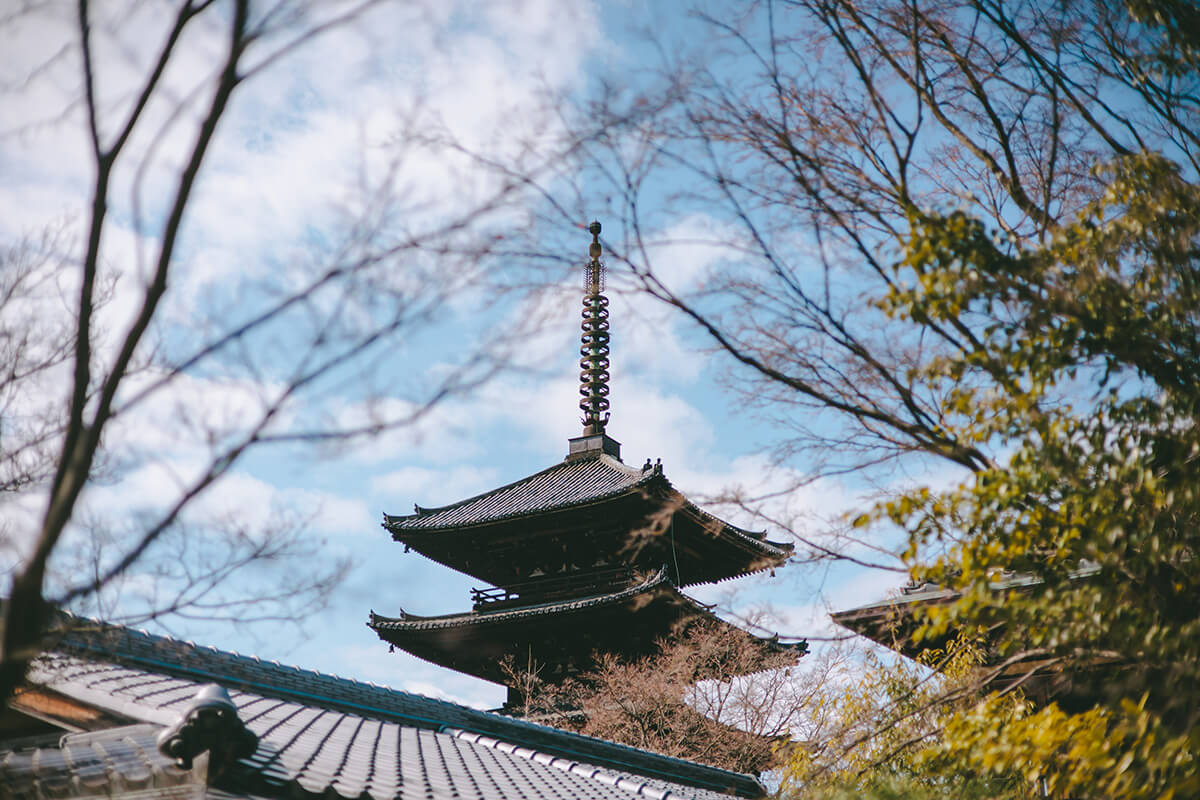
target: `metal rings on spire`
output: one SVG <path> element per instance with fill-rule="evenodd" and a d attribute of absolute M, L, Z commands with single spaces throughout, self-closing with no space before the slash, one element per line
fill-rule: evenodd
<path fill-rule="evenodd" d="M 601 224 L 595 221 L 587 228 L 594 237 L 589 249 L 590 258 L 586 266 L 581 329 L 580 392 L 581 398 L 579 406 L 583 413 L 584 435 L 602 434 L 609 419 L 609 385 L 609 325 L 608 299 L 604 295 L 604 266 L 601 260 L 602 248 L 599 239 Z"/>

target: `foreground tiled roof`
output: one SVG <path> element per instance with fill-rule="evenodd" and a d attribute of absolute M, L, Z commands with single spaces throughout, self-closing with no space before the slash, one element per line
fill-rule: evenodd
<path fill-rule="evenodd" d="M 673 797 L 715 800 L 723 790 L 751 796 L 764 793 L 755 778 L 429 698 L 113 626 L 97 625 L 92 631 L 68 633 L 31 673 L 32 682 L 135 723 L 171 726 L 202 685 L 214 682 L 228 689 L 244 724 L 260 738 L 257 750 L 222 787 L 239 796 L 337 796 L 347 798 L 477 798 L 481 800 L 522 797 L 565 798 Z M 33 775 L 37 761 L 55 757 L 10 755 L 0 757 L 12 775 Z M 148 754 L 143 734 L 131 728 L 123 752 Z"/>
<path fill-rule="evenodd" d="M 39 745 L 27 746 L 0 753 L 0 797 L 25 798 L 43 798 L 93 796 L 101 797 L 126 792 L 156 792 L 168 795 L 174 788 L 194 797 L 199 775 L 175 767 L 173 760 L 158 751 L 155 740 L 160 727 L 149 724 L 136 724 L 103 731 L 67 734 L 52 743 L 47 736 Z"/>
<path fill-rule="evenodd" d="M 394 799 L 417 798 L 455 798 L 485 800 L 493 798 L 593 798 L 601 800 L 724 798 L 703 790 L 687 789 L 540 753 L 486 736 L 458 731 L 435 732 L 310 709 L 305 714 L 283 705 L 263 709 L 244 701 L 242 714 L 251 718 L 250 727 L 261 734 L 259 749 L 208 786 L 207 798 L 261 797 Z M 204 780 L 203 772 L 181 770 L 156 749 L 157 725 L 136 724 L 103 731 L 65 735 L 57 745 L 25 748 L 0 754 L 0 796 L 18 798 L 109 796 L 126 794 L 195 797 Z"/>

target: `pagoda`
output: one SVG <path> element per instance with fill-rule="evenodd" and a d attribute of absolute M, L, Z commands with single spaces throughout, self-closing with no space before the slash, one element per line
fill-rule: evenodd
<path fill-rule="evenodd" d="M 785 562 L 794 547 L 766 539 L 763 533 L 744 530 L 703 511 L 672 486 L 659 462 L 630 467 L 621 460 L 620 443 L 608 435 L 609 324 L 598 222 L 593 222 L 582 315 L 581 384 L 582 436 L 569 439 L 566 459 L 537 473 L 455 504 L 435 508 L 415 507 L 415 514 L 384 517 L 383 525 L 404 547 L 489 584 L 472 590 L 472 610 L 459 614 L 424 616 L 403 612 L 391 617 L 371 613 L 368 625 L 385 641 L 430 662 L 509 687 L 509 705 L 520 699 L 504 663 L 537 668 L 540 680 L 555 683 L 587 670 L 598 652 L 633 659 L 654 652 L 658 642 L 695 622 L 729 625 L 680 590 L 774 568 Z M 754 638 L 767 650 L 789 649 L 797 657 L 806 651 L 806 643 Z"/>

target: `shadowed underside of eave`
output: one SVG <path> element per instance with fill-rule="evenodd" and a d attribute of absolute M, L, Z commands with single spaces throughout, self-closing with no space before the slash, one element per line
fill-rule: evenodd
<path fill-rule="evenodd" d="M 605 595 L 503 610 L 430 617 L 406 614 L 393 618 L 372 614 L 368 624 L 380 638 L 427 661 L 504 685 L 512 679 L 501 666 L 505 659 L 522 668 L 540 668 L 543 680 L 560 680 L 593 667 L 594 652 L 612 653 L 624 658 L 636 658 L 654 653 L 658 641 L 672 633 L 678 625 L 701 621 L 716 625 L 734 627 L 716 617 L 709 609 L 681 593 L 662 572 L 638 586 Z M 753 637 L 766 650 L 789 650 L 799 657 L 807 649 L 804 642 L 789 645 Z"/>
<path fill-rule="evenodd" d="M 550 470 L 443 509 L 424 510 L 410 517 L 386 517 L 384 525 L 397 541 L 435 561 L 498 586 L 607 567 L 626 566 L 650 571 L 668 564 L 673 581 L 680 587 L 715 582 L 779 566 L 786 561 L 794 547 L 733 526 L 691 504 L 654 468 L 642 474 L 610 458 L 600 457 Z M 587 484 L 597 473 L 606 479 Z"/>

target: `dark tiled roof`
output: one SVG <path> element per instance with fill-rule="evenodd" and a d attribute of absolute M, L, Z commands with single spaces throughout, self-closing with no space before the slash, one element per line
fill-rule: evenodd
<path fill-rule="evenodd" d="M 946 601 L 956 599 L 959 593 L 930 583 L 926 583 L 915 586 L 905 586 L 900 588 L 899 595 L 890 597 L 850 609 L 830 613 L 834 621 L 844 625 L 849 621 L 861 618 L 872 618 L 921 604 Z"/>
<path fill-rule="evenodd" d="M 452 730 L 435 732 L 279 702 L 270 706 L 242 695 L 240 712 L 262 737 L 255 753 L 203 786 L 207 776 L 201 765 L 185 772 L 156 749 L 157 725 L 137 724 L 103 731 L 65 735 L 58 744 L 0 753 L 0 797 L 39 800 L 52 797 L 123 796 L 237 798 L 359 798 L 369 800 L 416 798 L 483 800 L 518 798 L 625 800 L 636 798 L 716 800 L 725 796 L 706 791 L 690 789 L 551 756 L 485 736 Z"/>
<path fill-rule="evenodd" d="M 922 612 L 930 608 L 955 603 L 962 595 L 962 590 L 944 587 L 930 581 L 911 581 L 892 596 L 869 604 L 830 614 L 834 622 L 854 632 L 916 660 L 927 650 L 945 647 L 958 632 L 955 627 L 936 636 L 917 635 L 923 623 Z M 1107 669 L 1120 669 L 1117 661 L 1096 660 L 1082 670 L 1063 669 L 1053 660 L 1035 652 L 1008 659 L 994 649 L 985 649 L 984 665 L 992 669 L 988 678 L 988 689 L 1003 692 L 1016 685 L 1037 706 L 1056 700 L 1063 703 L 1078 703 L 1090 708 L 1102 693 L 1102 684 L 1110 679 Z M 993 592 L 1036 592 L 1041 582 L 1037 576 L 1026 572 L 1005 572 L 988 581 L 988 589 Z M 1070 575 L 1072 580 L 1085 580 L 1099 574 L 1099 565 L 1084 559 Z"/>
<path fill-rule="evenodd" d="M 407 533 L 427 532 L 455 529 L 586 505 L 657 483 L 667 492 L 675 491 L 663 474 L 660 465 L 633 468 L 610 456 L 602 454 L 595 457 L 564 462 L 509 484 L 453 504 L 436 508 L 417 507 L 417 513 L 405 516 L 385 515 L 384 526 L 400 539 Z M 762 533 L 743 530 L 712 515 L 684 499 L 682 507 L 705 523 L 772 556 L 782 559 L 795 548 L 790 544 L 766 540 Z"/>
<path fill-rule="evenodd" d="M 44 741 L 42 746 L 31 746 L 0 753 L 0 797 L 39 800 L 46 798 L 93 795 L 99 797 L 122 793 L 157 791 L 166 795 L 168 787 L 182 787 L 196 784 L 198 775 L 176 768 L 172 760 L 158 751 L 155 740 L 159 727 L 147 724 L 137 724 L 104 731 L 64 735 L 55 742 Z"/>
<path fill-rule="evenodd" d="M 631 598 L 661 589 L 673 590 L 679 601 L 693 608 L 696 613 L 710 615 L 709 609 L 676 589 L 669 579 L 665 567 L 643 582 L 619 591 L 606 594 L 494 611 L 474 611 L 465 613 L 437 616 L 423 616 L 401 612 L 401 617 L 386 617 L 372 613 L 368 625 L 376 630 L 423 630 L 507 622 L 524 618 L 564 613 L 623 603 Z"/>
<path fill-rule="evenodd" d="M 911 581 L 898 588 L 898 594 L 861 606 L 830 614 L 833 620 L 841 624 L 865 618 L 873 618 L 893 612 L 908 613 L 905 609 L 912 609 L 924 605 L 949 602 L 957 599 L 962 594 L 959 590 L 945 587 L 929 581 Z M 1032 588 L 1041 582 L 1037 577 L 1028 573 L 1005 572 L 996 579 L 988 582 L 989 589 L 996 592 L 1013 589 Z M 1092 562 L 1084 560 L 1080 567 L 1071 573 L 1072 579 L 1088 578 L 1098 573 L 1099 567 Z"/>
<path fill-rule="evenodd" d="M 661 474 L 661 470 L 633 468 L 603 453 L 597 457 L 564 462 L 512 483 L 453 504 L 437 508 L 418 508 L 416 514 L 405 516 L 385 516 L 385 526 L 394 532 L 412 530 L 436 530 L 471 525 L 586 504 L 622 493 L 649 482 Z"/>
<path fill-rule="evenodd" d="M 662 637 L 671 635 L 678 625 L 702 622 L 743 636 L 766 656 L 768 652 L 787 652 L 799 659 L 807 650 L 807 641 L 781 642 L 776 638 L 762 639 L 719 618 L 706 606 L 683 594 L 663 569 L 641 583 L 618 591 L 513 607 L 430 617 L 406 614 L 396 617 L 383 617 L 372 612 L 368 625 L 385 641 L 423 659 L 497 683 L 507 681 L 501 665 L 505 660 L 533 658 L 549 668 L 547 674 L 565 675 L 560 664 L 587 671 L 597 651 L 632 660 L 655 653 Z"/>
<path fill-rule="evenodd" d="M 83 622 L 89 629 L 67 632 L 31 672 L 31 680 L 64 695 L 135 721 L 170 726 L 204 683 L 214 682 L 228 689 L 246 726 L 260 737 L 258 751 L 243 763 L 241 795 L 280 796 L 279 786 L 290 786 L 289 794 L 322 794 L 328 789 L 346 798 L 473 797 L 483 800 L 516 797 L 628 797 L 634 784 L 642 795 L 714 799 L 723 790 L 754 797 L 764 790 L 752 777 L 405 692 L 292 667 L 115 626 Z"/>

